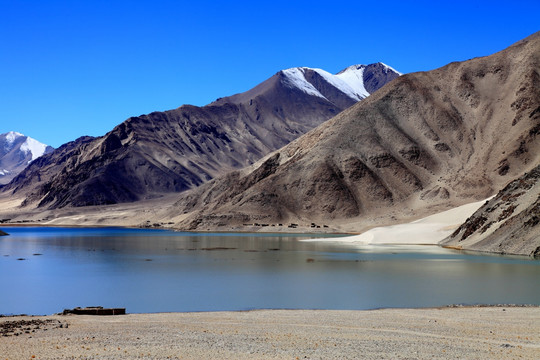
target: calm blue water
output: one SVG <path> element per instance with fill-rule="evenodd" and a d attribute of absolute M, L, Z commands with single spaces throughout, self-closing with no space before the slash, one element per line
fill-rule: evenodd
<path fill-rule="evenodd" d="M 289 235 L 235 234 L 197 234 L 155 230 L 138 230 L 111 228 L 6 228 L 10 236 L 0 237 L 0 314 L 50 314 L 78 306 L 124 307 L 131 313 L 146 312 L 240 310 L 266 308 L 337 309 L 369 309 L 385 307 L 422 307 L 452 304 L 493 304 L 497 303 L 540 304 L 540 262 L 522 258 L 466 254 L 431 246 L 393 247 L 388 246 L 358 247 L 317 242 L 300 242 L 307 236 Z"/>

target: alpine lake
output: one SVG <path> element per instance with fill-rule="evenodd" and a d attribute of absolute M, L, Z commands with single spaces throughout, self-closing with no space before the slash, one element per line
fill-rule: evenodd
<path fill-rule="evenodd" d="M 8 227 L 4 229 L 11 235 L 0 237 L 0 315 L 25 314 L 38 315 L 58 313 L 67 308 L 91 306 L 122 307 L 130 313 L 179 312 L 272 309 L 367 309 L 405 307 L 435 307 L 456 304 L 470 305 L 483 304 L 527 304 L 540 305 L 540 261 L 527 258 L 469 253 L 432 246 L 365 246 L 328 241 L 303 241 L 309 239 L 329 239 L 330 235 L 219 233 L 191 233 L 162 230 L 107 228 Z"/>

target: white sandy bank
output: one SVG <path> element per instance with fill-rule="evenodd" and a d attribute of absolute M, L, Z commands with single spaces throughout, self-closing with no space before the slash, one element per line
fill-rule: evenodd
<path fill-rule="evenodd" d="M 346 237 L 303 240 L 306 241 L 327 241 L 353 243 L 361 245 L 391 244 L 412 245 L 436 244 L 448 236 L 479 208 L 484 204 L 486 200 L 480 201 L 460 206 L 410 223 L 374 228 L 359 235 Z"/>

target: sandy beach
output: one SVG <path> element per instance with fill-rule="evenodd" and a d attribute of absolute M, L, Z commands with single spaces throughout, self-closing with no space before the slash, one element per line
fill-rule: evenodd
<path fill-rule="evenodd" d="M 423 309 L 388 309 L 367 311 L 266 310 L 241 312 L 132 314 L 118 316 L 58 315 L 42 317 L 1 317 L 0 353 L 3 359 L 264 359 L 414 359 L 422 358 L 457 359 L 540 359 L 540 307 L 500 307 L 458 307 Z"/>
<path fill-rule="evenodd" d="M 393 244 L 396 245 L 435 245 L 451 234 L 457 228 L 489 199 L 467 204 L 445 211 L 437 213 L 415 221 L 408 223 L 373 228 L 359 235 L 335 238 L 322 238 L 307 240 L 303 241 L 329 241 L 339 243 L 350 243 L 360 245 Z"/>

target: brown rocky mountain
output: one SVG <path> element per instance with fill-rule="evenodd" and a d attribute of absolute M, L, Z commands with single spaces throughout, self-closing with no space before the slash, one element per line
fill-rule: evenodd
<path fill-rule="evenodd" d="M 352 231 L 411 219 L 462 204 L 487 198 L 512 180 L 531 170 L 540 163 L 540 48 L 540 32 L 506 49 L 490 56 L 454 63 L 432 71 L 404 75 L 355 105 L 247 169 L 233 172 L 184 194 L 164 218 L 174 219 L 175 226 L 186 229 L 250 229 L 257 226 L 295 223 L 306 226 L 330 224 L 337 229 Z"/>
<path fill-rule="evenodd" d="M 5 184 L 9 182 L 22 171 L 34 160 L 45 154 L 49 153 L 54 150 L 51 146 L 46 145 L 34 139 L 19 133 L 12 131 L 4 134 L 0 134 L 0 184 Z"/>
<path fill-rule="evenodd" d="M 74 207 L 120 203 L 158 197 L 164 194 L 183 191 L 200 185 L 214 177 L 250 164 L 272 151 L 281 147 L 359 101 L 387 82 L 399 76 L 397 72 L 384 64 L 352 66 L 334 76 L 320 69 L 298 68 L 284 70 L 247 92 L 220 99 L 204 107 L 185 105 L 173 110 L 129 118 L 103 137 L 93 139 L 86 138 L 67 144 L 37 161 L 1 190 L 3 197 L 25 198 L 23 205 L 51 208 Z"/>
<path fill-rule="evenodd" d="M 493 198 L 488 201 L 449 237 L 441 242 L 442 245 L 450 246 L 462 249 L 491 252 L 528 255 L 540 258 L 540 164 L 536 168 L 510 183 Z"/>

